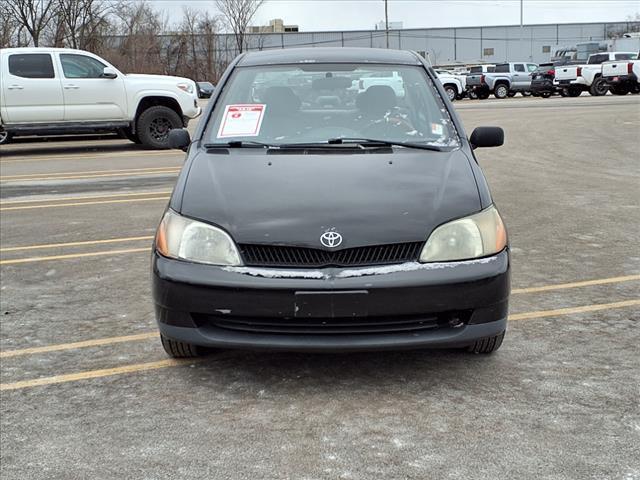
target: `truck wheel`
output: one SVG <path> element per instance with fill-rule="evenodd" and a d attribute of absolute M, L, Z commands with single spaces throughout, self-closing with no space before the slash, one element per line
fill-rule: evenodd
<path fill-rule="evenodd" d="M 520 92 L 523 97 L 528 97 L 532 95 L 531 92 L 527 91 L 523 91 L 521 92 Z"/>
<path fill-rule="evenodd" d="M 119 134 L 121 138 L 127 139 L 134 143 L 139 144 L 141 143 L 140 139 L 137 134 L 138 133 L 133 133 L 132 129 L 130 128 L 122 128 L 118 130 L 118 134 Z"/>
<path fill-rule="evenodd" d="M 547 91 L 543 91 L 545 92 L 541 92 L 540 95 L 541 97 L 547 99 L 545 98 L 550 98 L 551 94 L 551 92 Z"/>
<path fill-rule="evenodd" d="M 489 98 L 490 94 L 488 91 L 481 91 L 476 94 L 478 99 L 485 100 Z"/>
<path fill-rule="evenodd" d="M 602 96 L 606 94 L 608 90 L 608 86 L 606 82 L 603 77 L 599 76 L 594 79 L 592 84 L 588 92 L 593 96 Z"/>
<path fill-rule="evenodd" d="M 612 94 L 617 95 L 626 95 L 629 93 L 629 89 L 627 87 L 623 86 L 620 86 L 616 87 L 611 87 L 610 90 Z"/>
<path fill-rule="evenodd" d="M 509 93 L 509 90 L 506 84 L 498 84 L 494 89 L 494 94 L 495 98 L 499 99 L 503 99 L 507 97 Z"/>
<path fill-rule="evenodd" d="M 144 110 L 137 120 L 137 133 L 141 143 L 150 148 L 157 149 L 165 149 L 169 148 L 168 139 L 169 130 L 181 128 L 183 125 L 180 116 L 173 110 L 164 106 L 155 106 Z"/>
<path fill-rule="evenodd" d="M 200 356 L 208 353 L 208 349 L 203 348 L 196 345 L 169 339 L 161 334 L 161 343 L 166 353 L 173 358 L 191 358 Z"/>
<path fill-rule="evenodd" d="M 567 89 L 567 93 L 569 97 L 577 97 L 581 95 L 582 91 L 579 87 L 570 87 Z"/>
<path fill-rule="evenodd" d="M 457 89 L 454 87 L 450 85 L 446 85 L 445 84 L 444 89 L 450 101 L 452 101 L 456 100 L 457 94 Z"/>
<path fill-rule="evenodd" d="M 486 337 L 476 341 L 474 344 L 468 347 L 468 351 L 475 354 L 489 354 L 494 352 L 499 349 L 503 341 L 505 335 L 505 331 L 504 331 L 498 335 L 491 337 Z"/>
<path fill-rule="evenodd" d="M 0 145 L 4 145 L 10 143 L 10 142 L 12 138 L 12 134 L 6 131 L 2 130 L 0 130 Z"/>

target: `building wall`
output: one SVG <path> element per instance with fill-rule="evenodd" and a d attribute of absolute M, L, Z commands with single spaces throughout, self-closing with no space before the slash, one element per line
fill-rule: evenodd
<path fill-rule="evenodd" d="M 640 22 L 620 22 L 612 23 L 529 25 L 523 27 L 511 26 L 394 30 L 389 32 L 389 48 L 414 50 L 425 52 L 434 64 L 516 61 L 530 61 L 538 63 L 548 61 L 552 53 L 558 48 L 589 40 L 600 41 L 626 32 L 640 29 Z M 266 33 L 248 36 L 249 50 L 258 49 L 334 46 L 386 48 L 386 35 L 384 31 L 376 30 L 357 31 L 274 33 Z M 550 52 L 544 52 L 542 47 L 549 47 Z M 490 50 L 484 49 L 493 49 L 493 54 L 489 56 Z"/>

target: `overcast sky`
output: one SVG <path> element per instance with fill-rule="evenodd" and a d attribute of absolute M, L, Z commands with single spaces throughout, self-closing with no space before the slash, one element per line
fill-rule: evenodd
<path fill-rule="evenodd" d="M 402 21 L 405 28 L 519 24 L 520 12 L 520 0 L 389 0 L 389 21 Z M 255 17 L 255 24 L 266 24 L 270 19 L 281 18 L 288 24 L 298 24 L 303 31 L 324 30 L 346 30 L 371 29 L 378 22 L 384 19 L 384 0 L 267 0 Z M 640 13 L 640 0 L 524 0 L 524 23 L 555 23 L 621 21 Z M 178 18 L 184 5 L 199 9 L 215 11 L 215 0 L 149 0 L 157 7 L 168 11 L 172 18 Z"/>

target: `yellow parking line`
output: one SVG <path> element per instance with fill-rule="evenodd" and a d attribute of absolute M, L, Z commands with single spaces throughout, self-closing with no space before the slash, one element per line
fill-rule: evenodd
<path fill-rule="evenodd" d="M 150 252 L 150 247 L 145 248 L 125 249 L 84 253 L 38 257 L 34 257 L 18 259 L 0 260 L 0 265 L 8 265 L 28 263 L 57 260 L 73 259 L 78 258 L 120 254 L 142 252 Z"/>
<path fill-rule="evenodd" d="M 93 178 L 110 177 L 133 176 L 155 175 L 169 173 L 177 174 L 181 168 L 177 168 L 175 169 L 171 169 L 155 171 L 123 173 L 106 174 L 88 175 L 84 176 L 50 177 L 20 178 L 21 179 L 1 180 L 7 182 L 30 181 L 40 181 L 63 180 L 79 180 Z"/>
<path fill-rule="evenodd" d="M 170 196 L 164 196 L 160 197 L 140 198 L 110 200 L 92 201 L 82 202 L 62 203 L 38 205 L 17 206 L 11 207 L 0 207 L 0 211 L 25 210 L 49 208 L 62 207 L 83 206 L 88 205 L 107 204 L 126 203 L 143 202 L 161 200 L 166 200 L 170 198 Z"/>
<path fill-rule="evenodd" d="M 528 312 L 511 315 L 509 317 L 509 321 L 523 320 L 525 319 L 540 318 L 589 312 L 612 309 L 640 305 L 640 299 L 634 299 L 625 301 L 601 304 L 588 305 L 579 307 L 571 307 L 551 310 Z"/>
<path fill-rule="evenodd" d="M 640 275 L 626 275 L 628 276 L 623 276 L 600 279 L 551 285 L 525 288 L 513 289 L 511 293 L 515 294 L 542 292 L 563 289 L 575 288 L 587 286 L 591 286 L 640 280 Z"/>
<path fill-rule="evenodd" d="M 52 177 L 56 176 L 83 175 L 109 173 L 136 172 L 143 171 L 149 171 L 182 168 L 178 166 L 163 166 L 161 167 L 153 167 L 135 168 L 123 169 L 103 170 L 85 171 L 63 172 L 46 172 L 30 174 L 22 174 L 16 175 L 0 176 L 1 181 L 7 180 L 22 179 L 33 177 L 40 177 L 45 176 Z"/>
<path fill-rule="evenodd" d="M 0 384 L 0 391 L 20 389 L 38 386 L 69 382 L 87 379 L 118 375 L 193 363 L 204 359 L 177 360 L 173 359 L 161 360 L 163 361 L 127 365 L 120 367 L 88 371 L 15 382 L 11 383 Z M 114 337 L 78 342 L 2 352 L 2 357 L 9 357 L 37 353 L 65 350 L 93 346 L 98 346 L 123 342 L 157 338 L 158 332 L 150 332 L 122 337 Z M 552 310 L 528 312 L 509 316 L 510 321 L 566 315 L 621 308 L 640 305 L 640 299 L 602 304 L 589 305 Z"/>
<path fill-rule="evenodd" d="M 24 246 L 0 248 L 0 252 L 19 251 L 50 248 L 57 248 L 81 246 L 124 242 L 144 240 L 150 240 L 154 238 L 153 236 L 146 235 L 148 236 L 125 237 L 99 240 L 84 241 L 49 244 L 44 244 Z"/>
<path fill-rule="evenodd" d="M 39 347 L 33 347 L 29 348 L 12 350 L 0 352 L 0 358 L 5 358 L 17 356 L 28 355 L 74 349 L 107 345 L 119 343 L 144 340 L 159 337 L 159 333 L 156 331 L 139 334 L 115 337 L 109 337 L 83 341 L 61 344 L 57 344 Z"/>
<path fill-rule="evenodd" d="M 45 200 L 37 199 L 6 201 L 0 201 L 0 207 L 4 205 L 26 204 L 31 203 L 38 203 L 64 201 L 75 200 L 96 199 L 120 197 L 148 196 L 153 195 L 157 195 L 170 194 L 172 190 L 165 190 L 161 191 L 139 192 L 111 194 L 100 195 L 82 196 L 75 196 L 54 198 L 50 198 Z"/>
<path fill-rule="evenodd" d="M 69 374 L 59 375 L 31 380 L 21 381 L 12 383 L 0 384 L 0 391 L 13 390 L 39 386 L 105 377 L 164 368 L 195 363 L 197 360 L 190 359 L 190 360 L 167 359 L 159 361 L 137 364 L 127 365 L 119 367 L 88 371 Z"/>

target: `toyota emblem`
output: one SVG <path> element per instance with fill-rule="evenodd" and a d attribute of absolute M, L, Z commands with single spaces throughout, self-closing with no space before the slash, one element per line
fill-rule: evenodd
<path fill-rule="evenodd" d="M 337 232 L 333 231 L 327 231 L 321 235 L 320 240 L 322 245 L 328 248 L 334 248 L 339 246 L 342 242 L 342 235 Z"/>

